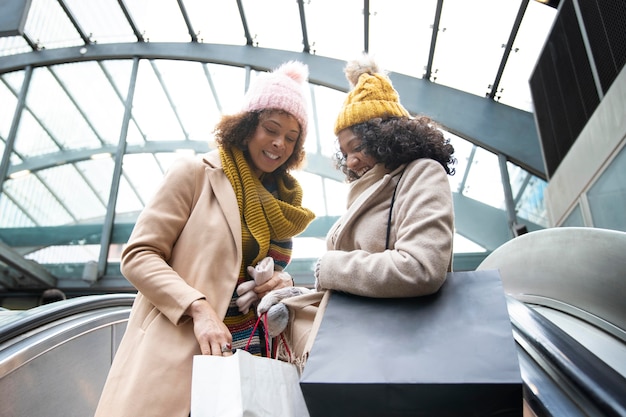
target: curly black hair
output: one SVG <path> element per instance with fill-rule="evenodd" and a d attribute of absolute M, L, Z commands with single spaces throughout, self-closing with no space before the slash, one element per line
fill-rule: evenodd
<path fill-rule="evenodd" d="M 418 116 L 413 118 L 409 117 L 374 118 L 362 123 L 357 124 L 350 127 L 352 131 L 361 141 L 360 149 L 366 154 L 372 156 L 378 163 L 384 163 L 385 167 L 392 170 L 405 163 L 422 158 L 432 159 L 440 163 L 448 175 L 454 175 L 455 169 L 450 166 L 457 162 L 453 156 L 454 148 L 435 122 L 427 116 Z M 349 183 L 359 177 L 347 167 L 345 157 L 341 152 L 337 152 L 334 158 L 335 164 L 346 176 Z"/>
<path fill-rule="evenodd" d="M 248 148 L 247 145 L 248 141 L 252 136 L 260 122 L 262 115 L 276 112 L 290 115 L 290 113 L 275 109 L 265 109 L 260 111 L 254 111 L 250 112 L 246 111 L 231 115 L 223 115 L 214 128 L 215 139 L 216 143 L 228 149 L 234 146 L 242 150 L 247 159 Z M 279 171 L 286 172 L 298 168 L 303 165 L 305 157 L 304 143 L 304 139 L 301 134 L 298 138 L 292 154 L 288 159 L 279 169 Z"/>

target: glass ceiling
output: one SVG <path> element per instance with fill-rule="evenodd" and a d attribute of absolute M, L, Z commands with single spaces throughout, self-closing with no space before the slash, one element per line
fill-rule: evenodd
<path fill-rule="evenodd" d="M 0 141 L 2 190 L 0 205 L 0 266 L 9 271 L 0 282 L 0 288 L 13 289 L 23 286 L 79 286 L 121 286 L 115 265 L 135 218 L 153 194 L 165 170 L 181 152 L 202 153 L 214 148 L 212 129 L 222 113 L 235 112 L 248 85 L 261 70 L 245 63 L 259 51 L 280 50 L 288 60 L 292 53 L 347 61 L 365 50 L 375 55 L 385 69 L 529 113 L 533 111 L 528 80 L 556 15 L 556 9 L 534 1 L 468 0 L 365 0 L 251 0 L 208 2 L 204 0 L 32 0 L 22 23 L 11 32 L 0 26 Z M 523 224 L 530 230 L 549 226 L 542 198 L 546 181 L 510 161 L 500 150 L 482 148 L 458 129 L 446 129 L 457 153 L 456 175 L 450 177 L 458 220 L 454 260 L 466 253 L 487 253 L 511 237 L 511 222 Z M 296 174 L 305 189 L 305 202 L 319 217 L 295 244 L 295 258 L 314 259 L 324 250 L 324 235 L 332 221 L 344 211 L 346 186 L 328 159 L 336 150 L 331 127 L 346 92 L 310 81 L 311 127 L 306 146 L 310 165 Z M 238 65 L 228 65 L 216 59 L 182 59 L 187 47 L 200 44 L 246 47 L 249 55 Z M 34 272 L 39 278 L 18 283 L 26 267 L 13 259 L 14 253 L 44 267 Z M 11 5 L 28 4 L 20 0 L 10 0 L 0 4 L 0 14 Z M 84 265 L 98 264 L 97 284 Z M 140 45 L 147 54 L 126 53 L 128 46 Z M 81 270 L 84 283 L 69 282 Z"/>

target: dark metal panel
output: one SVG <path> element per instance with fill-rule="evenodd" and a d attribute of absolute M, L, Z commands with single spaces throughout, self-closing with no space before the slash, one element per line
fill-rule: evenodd
<path fill-rule="evenodd" d="M 11 1 L 3 1 L 0 5 L 0 37 L 21 35 L 25 32 L 23 30 L 31 3 L 31 0 L 13 0 Z"/>

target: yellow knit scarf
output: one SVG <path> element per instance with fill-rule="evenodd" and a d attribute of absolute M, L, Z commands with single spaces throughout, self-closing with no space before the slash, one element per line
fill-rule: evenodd
<path fill-rule="evenodd" d="M 238 148 L 234 147 L 227 149 L 220 147 L 219 151 L 223 169 L 234 189 L 238 204 L 242 222 L 242 242 L 244 249 L 253 237 L 258 244 L 260 250 L 249 265 L 255 265 L 268 254 L 272 239 L 277 241 L 288 239 L 302 232 L 315 217 L 313 212 L 301 206 L 302 200 L 302 190 L 297 180 L 287 173 L 282 174 L 277 176 L 278 198 L 275 198 L 252 172 L 243 152 Z M 244 272 L 247 265 L 241 265 Z"/>

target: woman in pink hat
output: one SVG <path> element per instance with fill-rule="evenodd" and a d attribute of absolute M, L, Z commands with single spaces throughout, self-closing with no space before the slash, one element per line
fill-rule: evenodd
<path fill-rule="evenodd" d="M 314 218 L 314 214 L 302 206 L 302 188 L 289 172 L 303 163 L 308 117 L 305 87 L 309 69 L 303 64 L 292 60 L 272 72 L 260 75 L 246 94 L 240 113 L 223 116 L 214 130 L 218 149 L 201 156 L 182 158 L 174 163 L 165 176 L 159 189 L 140 215 L 122 256 L 121 272 L 138 290 L 125 333 L 116 353 L 96 411 L 96 417 L 176 416 L 187 417 L 190 411 L 192 361 L 194 355 L 231 355 L 234 349 L 247 347 L 252 354 L 264 354 L 265 345 L 262 332 L 253 330 L 257 317 L 254 301 L 271 290 L 293 285 L 291 278 L 282 270 L 290 260 L 292 237 L 303 231 Z M 263 273 L 264 279 L 250 283 Z"/>

